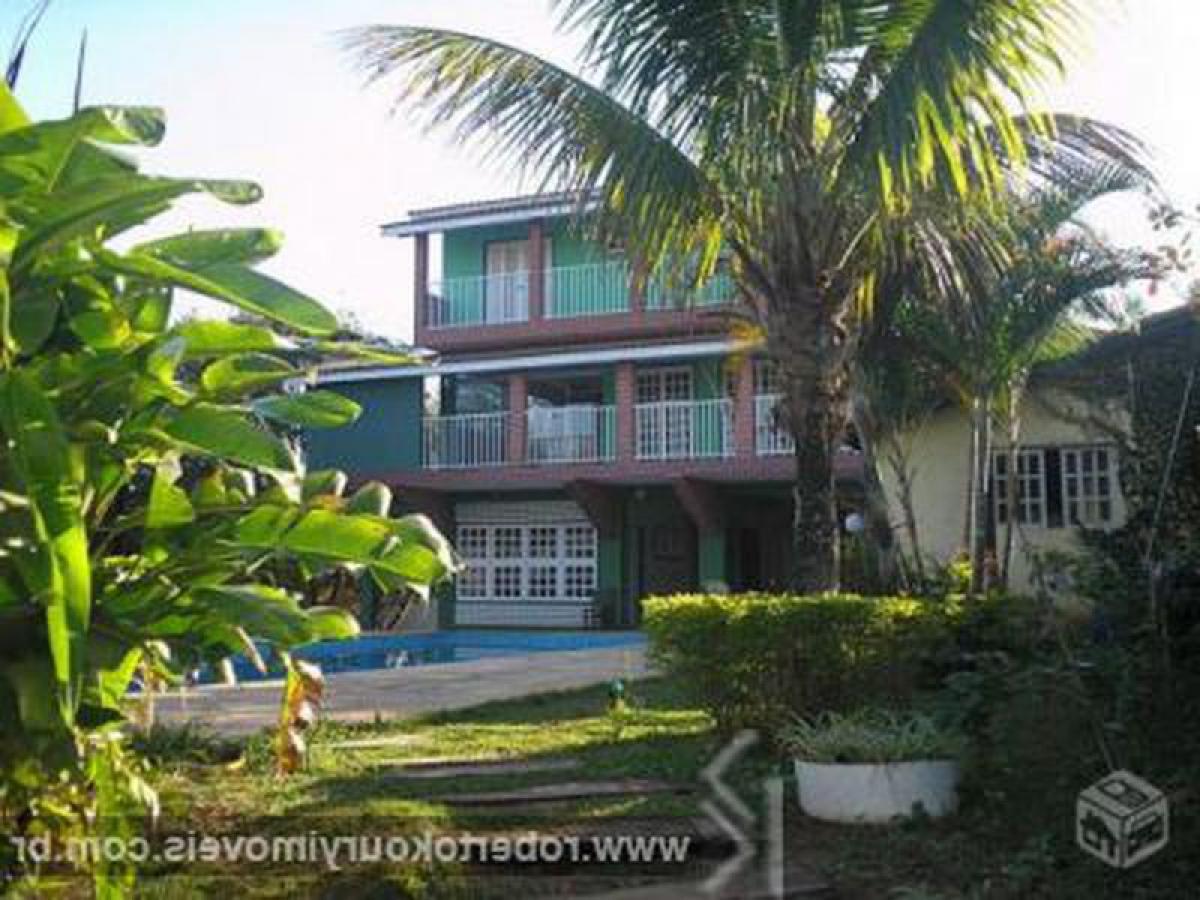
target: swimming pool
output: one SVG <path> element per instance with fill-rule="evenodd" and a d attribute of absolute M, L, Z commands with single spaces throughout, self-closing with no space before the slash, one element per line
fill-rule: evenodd
<path fill-rule="evenodd" d="M 538 653 L 596 649 L 634 648 L 644 646 L 645 636 L 637 632 L 552 632 L 451 630 L 431 633 L 366 635 L 350 640 L 315 643 L 294 650 L 293 657 L 319 664 L 325 674 L 435 665 L 493 658 L 530 655 Z M 260 673 L 242 656 L 232 660 L 239 681 L 257 681 L 282 677 L 283 670 L 276 655 L 264 647 L 261 653 L 268 667 L 267 674 Z M 212 671 L 202 670 L 196 683 L 205 684 L 219 680 Z"/>

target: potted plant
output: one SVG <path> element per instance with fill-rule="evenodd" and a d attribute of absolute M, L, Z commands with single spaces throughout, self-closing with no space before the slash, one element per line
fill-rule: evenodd
<path fill-rule="evenodd" d="M 960 735 L 939 725 L 926 714 L 863 710 L 847 715 L 829 713 L 809 718 L 796 718 L 779 736 L 794 758 L 800 804 L 805 814 L 827 821 L 877 823 L 912 816 L 918 809 L 935 818 L 955 811 L 963 741 Z"/>

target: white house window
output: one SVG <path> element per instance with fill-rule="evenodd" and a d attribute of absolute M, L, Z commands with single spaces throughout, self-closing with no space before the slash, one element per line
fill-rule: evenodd
<path fill-rule="evenodd" d="M 485 564 L 478 564 L 468 562 L 464 570 L 458 577 L 458 592 L 460 597 L 467 598 L 483 597 L 487 595 L 487 568 Z"/>
<path fill-rule="evenodd" d="M 558 553 L 558 529 L 554 527 L 544 527 L 532 527 L 529 532 L 529 556 L 536 558 L 543 559 L 556 557 Z"/>
<path fill-rule="evenodd" d="M 494 554 L 497 558 L 519 558 L 523 556 L 522 541 L 523 530 L 519 527 L 500 527 L 495 529 L 493 534 Z"/>
<path fill-rule="evenodd" d="M 1088 526 L 1095 526 L 1111 523 L 1113 516 L 1113 451 L 1106 447 L 1081 447 L 1062 450 L 1062 481 L 1066 523 Z"/>
<path fill-rule="evenodd" d="M 1040 526 L 1046 524 L 1046 466 L 1044 449 L 1021 449 L 1017 454 L 1017 490 L 1016 494 L 1017 510 L 1017 523 Z M 1007 524 L 1009 515 L 1009 486 L 1011 453 L 1007 451 L 998 451 L 993 458 L 994 495 L 997 520 L 999 524 Z"/>
<path fill-rule="evenodd" d="M 754 360 L 754 391 L 757 396 L 777 394 L 782 393 L 782 380 L 778 366 L 773 360 L 765 359 Z"/>
<path fill-rule="evenodd" d="M 589 598 L 595 590 L 595 566 L 569 565 L 564 570 L 564 595 L 571 598 Z"/>
<path fill-rule="evenodd" d="M 558 567 L 554 565 L 537 565 L 531 567 L 529 571 L 529 594 L 532 599 L 552 599 L 558 596 Z"/>
<path fill-rule="evenodd" d="M 465 560 L 478 560 L 488 556 L 488 529 L 481 527 L 464 526 L 458 529 L 458 550 Z"/>
<path fill-rule="evenodd" d="M 1098 527 L 1113 523 L 1116 485 L 1116 450 L 1103 444 L 1076 446 L 1049 446 L 1025 448 L 1019 451 L 1016 476 L 1018 482 L 1016 520 L 1022 524 L 1051 528 L 1077 526 Z M 997 523 L 1006 524 L 1008 520 L 1011 453 L 1001 448 L 993 457 L 993 496 Z"/>
<path fill-rule="evenodd" d="M 565 557 L 575 559 L 590 559 L 595 557 L 596 545 L 596 536 L 595 529 L 590 526 L 568 526 L 564 530 Z"/>
<path fill-rule="evenodd" d="M 457 546 L 467 565 L 457 580 L 458 599 L 481 603 L 492 601 L 582 605 L 593 599 L 597 582 L 597 534 L 590 524 L 572 523 L 460 525 L 457 531 Z"/>
<path fill-rule="evenodd" d="M 523 567 L 519 565 L 497 565 L 494 569 L 494 594 L 497 598 L 516 599 L 522 597 L 522 575 Z"/>

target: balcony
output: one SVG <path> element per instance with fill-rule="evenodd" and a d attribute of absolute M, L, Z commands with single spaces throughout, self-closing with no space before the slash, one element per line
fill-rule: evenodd
<path fill-rule="evenodd" d="M 434 329 L 515 323 L 529 321 L 530 274 L 526 271 L 491 275 L 456 278 L 431 284 L 427 297 L 427 327 Z"/>
<path fill-rule="evenodd" d="M 508 461 L 508 414 L 503 412 L 491 413 L 425 417 L 423 421 L 422 466 L 429 469 L 456 469 L 500 466 Z"/>
<path fill-rule="evenodd" d="M 793 436 L 782 427 L 776 411 L 781 399 L 781 394 L 762 394 L 755 397 L 755 453 L 760 456 L 790 455 L 795 452 Z"/>
<path fill-rule="evenodd" d="M 607 461 L 615 458 L 616 444 L 616 411 L 614 406 L 577 405 L 557 407 L 536 407 L 528 410 L 526 430 L 527 449 L 526 461 L 531 464 L 564 464 Z"/>
<path fill-rule="evenodd" d="M 640 460 L 664 460 L 722 458 L 734 455 L 734 447 L 732 422 L 733 414 L 732 401 L 723 400 L 673 401 L 639 404 L 634 407 L 636 428 L 636 458 Z"/>
<path fill-rule="evenodd" d="M 527 271 L 446 279 L 430 284 L 425 294 L 425 327 L 434 330 L 526 323 L 541 318 L 552 320 L 584 319 L 645 310 L 653 312 L 676 311 L 715 306 L 731 302 L 736 293 L 728 272 L 721 272 L 693 291 L 672 286 L 661 278 L 647 279 L 641 297 L 634 288 L 630 268 L 624 260 L 611 260 L 606 262 L 568 267 L 556 267 L 545 270 L 541 298 L 534 298 L 534 274 Z"/>

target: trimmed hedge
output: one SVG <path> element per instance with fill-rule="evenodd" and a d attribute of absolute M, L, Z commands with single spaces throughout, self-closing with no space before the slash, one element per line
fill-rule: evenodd
<path fill-rule="evenodd" d="M 771 733 L 793 714 L 807 715 L 828 711 L 849 711 L 866 705 L 905 706 L 925 681 L 930 664 L 955 653 L 955 605 L 904 597 L 880 598 L 838 594 L 804 596 L 762 594 L 696 595 L 649 598 L 644 603 L 644 628 L 649 637 L 651 658 L 665 671 L 674 675 L 725 731 L 752 726 Z"/>

